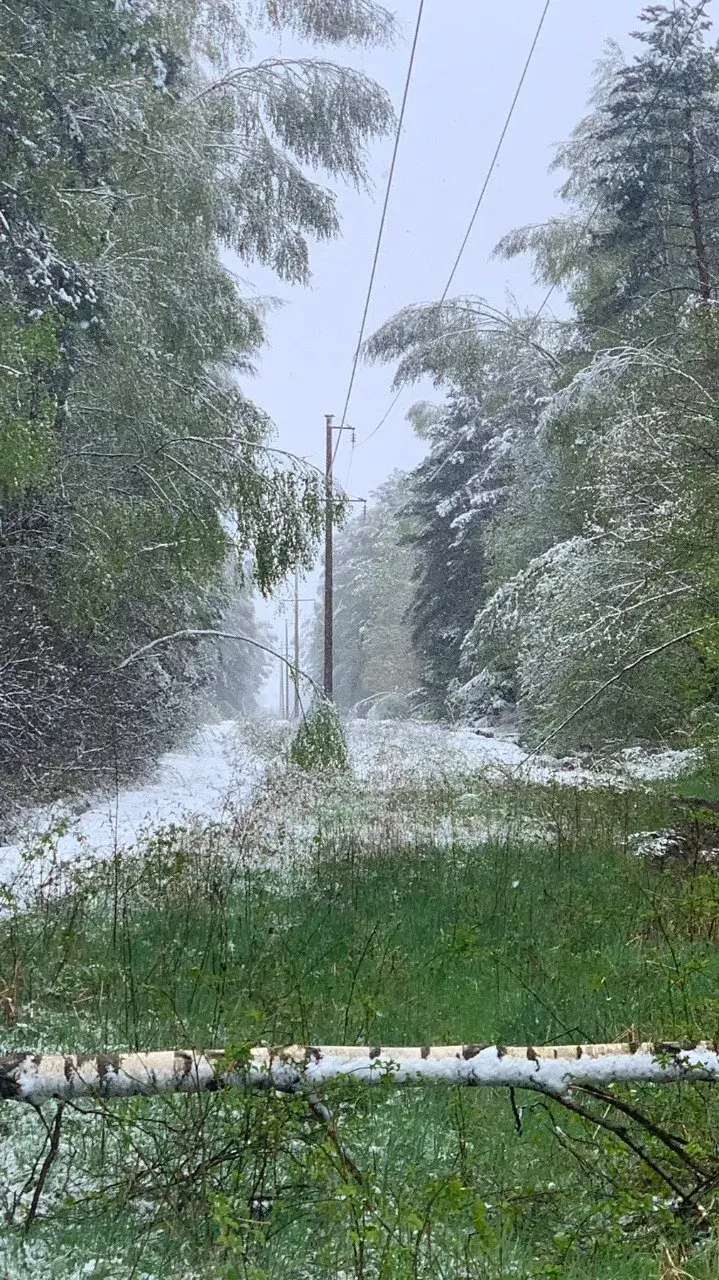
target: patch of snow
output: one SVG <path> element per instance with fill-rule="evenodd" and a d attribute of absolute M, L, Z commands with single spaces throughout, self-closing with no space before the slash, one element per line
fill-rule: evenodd
<path fill-rule="evenodd" d="M 63 863 L 80 856 L 99 855 L 111 856 L 117 849 L 134 845 L 153 830 L 173 824 L 181 825 L 196 817 L 220 820 L 229 803 L 245 803 L 265 774 L 265 763 L 246 741 L 235 720 L 204 726 L 183 749 L 162 756 L 153 780 L 137 788 L 121 788 L 116 795 L 94 799 L 85 813 L 76 816 L 66 805 L 57 805 L 35 812 L 23 827 L 21 843 L 0 847 L 0 881 L 7 881 L 20 866 L 23 847 L 63 825 L 67 830 L 53 839 L 55 854 Z"/>
<path fill-rule="evenodd" d="M 373 721 L 354 720 L 346 726 L 351 765 L 357 777 L 367 785 L 383 789 L 390 785 L 440 783 L 443 779 L 479 772 L 485 773 L 491 767 L 513 768 L 521 765 L 527 754 L 515 742 L 502 738 L 481 736 L 468 729 L 449 729 L 443 725 L 413 721 Z"/>
<path fill-rule="evenodd" d="M 646 831 L 633 833 L 629 837 L 629 845 L 636 856 L 660 860 L 665 858 L 677 851 L 677 837 L 674 831 L 665 830 L 663 831 Z"/>
<path fill-rule="evenodd" d="M 620 757 L 622 770 L 630 777 L 640 781 L 657 781 L 678 777 L 691 772 L 699 765 L 700 753 L 695 750 L 669 750 L 658 752 L 649 752 L 641 748 L 628 748 L 622 752 Z"/>

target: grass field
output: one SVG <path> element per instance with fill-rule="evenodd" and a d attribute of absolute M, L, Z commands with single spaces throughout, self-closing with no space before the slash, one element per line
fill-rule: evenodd
<path fill-rule="evenodd" d="M 719 877 L 712 863 L 692 855 L 655 864 L 633 853 L 632 833 L 669 826 L 678 817 L 659 791 L 505 784 L 463 776 L 432 786 L 387 788 L 381 801 L 344 779 L 326 783 L 276 776 L 235 826 L 161 832 L 140 852 L 84 867 L 73 883 L 40 879 L 33 901 L 8 904 L 0 922 L 0 972 L 5 982 L 4 1047 L 77 1050 L 289 1043 L 566 1042 L 719 1036 Z M 670 1280 L 719 1277 L 713 1230 L 719 1196 L 719 1098 L 709 1085 L 616 1090 L 608 1097 L 577 1096 L 580 1114 L 539 1096 L 481 1090 L 354 1088 L 344 1084 L 322 1095 L 330 1116 L 305 1097 L 219 1095 L 91 1104 L 34 1112 L 6 1102 L 0 1112 L 1 1264 L 7 1277 L 180 1278 L 341 1278 L 560 1277 L 564 1280 Z M 57 1157 L 47 1163 L 57 1122 Z"/>

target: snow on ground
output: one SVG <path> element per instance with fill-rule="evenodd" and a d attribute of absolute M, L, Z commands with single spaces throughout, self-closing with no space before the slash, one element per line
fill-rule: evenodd
<path fill-rule="evenodd" d="M 490 768 L 516 769 L 526 758 L 526 752 L 510 740 L 483 736 L 466 729 L 451 729 L 441 725 L 411 721 L 407 722 L 354 720 L 347 727 L 348 743 L 352 767 L 358 778 L 367 785 L 380 787 L 441 782 L 444 778 L 476 772 L 484 773 Z"/>
<path fill-rule="evenodd" d="M 632 747 L 621 752 L 620 759 L 622 768 L 630 778 L 645 782 L 657 781 L 678 777 L 689 772 L 698 767 L 700 760 L 699 752 L 695 750 L 668 750 L 650 754 L 640 748 Z"/>
<path fill-rule="evenodd" d="M 542 783 L 554 782 L 574 786 L 627 785 L 633 782 L 652 782 L 679 776 L 697 767 L 698 753 L 694 750 L 649 752 L 639 747 L 628 748 L 598 768 L 579 758 L 560 760 L 550 756 L 529 754 L 512 739 L 471 730 L 415 721 L 406 722 L 357 720 L 349 723 L 347 732 L 351 763 L 357 776 L 368 785 L 381 788 L 405 783 L 424 784 L 479 773 L 496 781 L 509 778 Z"/>
<path fill-rule="evenodd" d="M 64 862 L 76 856 L 103 853 L 110 856 L 117 848 L 131 846 L 155 829 L 172 824 L 182 824 L 192 817 L 221 819 L 230 795 L 234 803 L 245 803 L 265 773 L 265 763 L 239 732 L 237 722 L 229 721 L 216 725 L 203 726 L 184 748 L 163 755 L 151 781 L 139 787 L 121 788 L 117 794 L 93 800 L 85 812 L 78 815 L 62 804 L 36 811 L 25 822 L 22 833 L 23 844 L 65 822 L 68 827 L 66 834 L 59 835 L 53 842 L 57 857 Z M 7 881 L 17 868 L 20 857 L 20 845 L 0 846 L 0 881 Z"/>
<path fill-rule="evenodd" d="M 151 781 L 141 786 L 120 789 L 119 794 L 91 800 L 83 813 L 65 805 L 36 811 L 28 818 L 17 845 L 0 847 L 0 883 L 24 877 L 23 849 L 37 848 L 37 838 L 52 831 L 52 857 L 65 866 L 84 856 L 111 856 L 115 850 L 136 844 L 155 830 L 171 824 L 184 825 L 194 819 L 217 821 L 236 816 L 262 790 L 261 785 L 271 768 L 275 779 L 285 771 L 285 753 L 290 733 L 286 724 L 243 725 L 229 721 L 204 727 L 183 747 L 163 756 Z M 578 786 L 629 785 L 634 781 L 653 781 L 685 772 L 697 763 L 693 751 L 650 753 L 629 748 L 609 766 L 593 770 L 583 761 L 564 761 L 528 755 L 514 740 L 465 729 L 420 722 L 353 720 L 346 726 L 353 777 L 347 783 L 356 796 L 375 797 L 380 804 L 371 821 L 376 825 L 386 807 L 379 797 L 409 789 L 448 786 L 475 775 L 496 782 L 511 778 Z M 284 812 L 276 790 L 264 800 L 278 821 L 310 829 L 321 808 L 319 793 L 306 812 L 308 794 L 302 798 L 290 787 Z M 447 816 L 446 808 L 432 816 L 434 839 L 440 838 L 444 823 L 447 839 L 454 839 L 456 815 Z M 394 822 L 410 821 L 397 810 Z M 58 835 L 58 823 L 65 825 Z"/>

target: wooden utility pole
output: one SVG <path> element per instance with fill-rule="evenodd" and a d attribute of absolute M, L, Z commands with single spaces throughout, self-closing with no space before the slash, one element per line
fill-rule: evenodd
<path fill-rule="evenodd" d="M 324 694 L 330 701 L 333 697 L 333 475 L 333 415 L 326 414 L 326 459 L 325 482 L 325 570 L 324 593 Z"/>
<path fill-rule="evenodd" d="M 290 701 L 290 667 L 289 654 L 290 650 L 289 645 L 289 625 L 287 621 L 285 623 L 285 662 L 284 666 L 285 686 L 285 700 L 286 718 L 289 722 L 291 718 Z"/>
<path fill-rule="evenodd" d="M 301 712 L 300 697 L 300 623 L 299 570 L 295 569 L 294 621 L 294 689 L 295 693 L 294 708 L 294 718 L 298 720 Z"/>
<path fill-rule="evenodd" d="M 283 664 L 280 658 L 279 667 L 279 717 L 281 721 L 285 719 L 284 697 L 285 687 L 285 681 Z"/>
<path fill-rule="evenodd" d="M 325 510 L 325 571 L 324 594 L 324 693 L 329 700 L 333 700 L 334 690 L 333 669 L 334 665 L 333 654 L 333 473 L 334 451 L 334 432 L 351 431 L 354 444 L 355 436 L 354 429 L 349 426 L 341 425 L 335 429 L 333 415 L 325 414 L 326 428 Z"/>

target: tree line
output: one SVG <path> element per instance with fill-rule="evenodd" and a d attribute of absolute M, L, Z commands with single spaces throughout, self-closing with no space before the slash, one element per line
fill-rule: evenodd
<path fill-rule="evenodd" d="M 393 113 L 385 92 L 365 75 L 326 56 L 327 47 L 374 45 L 393 38 L 393 18 L 372 0 L 236 0 L 15 0 L 0 4 L 0 766 L 6 796 L 15 787 L 38 793 L 64 787 L 76 776 L 95 782 L 153 757 L 189 719 L 195 695 L 217 678 L 223 655 L 209 639 L 158 645 L 134 664 L 126 658 L 164 635 L 241 624 L 251 632 L 250 588 L 268 594 L 294 564 L 309 565 L 322 520 L 323 488 L 314 470 L 275 449 L 271 421 L 244 389 L 264 339 L 263 305 L 235 271 L 259 262 L 290 282 L 308 280 L 310 243 L 339 234 L 335 197 L 325 180 L 365 181 L 365 147 L 388 129 Z M 257 56 L 252 40 L 285 34 L 306 51 L 295 58 Z M 225 649 L 224 659 L 245 671 L 244 698 L 257 682 L 256 658 Z M 227 698 L 228 678 L 220 672 L 220 698 Z"/>
<path fill-rule="evenodd" d="M 428 375 L 443 395 L 439 403 L 420 403 L 410 415 L 429 448 L 419 467 L 394 481 L 391 505 L 381 495 L 372 518 L 395 557 L 409 557 L 410 600 L 389 586 L 383 606 L 394 610 L 398 657 L 408 644 L 412 657 L 395 686 L 431 715 L 477 720 L 517 713 L 530 740 L 566 747 L 625 741 L 712 741 L 719 703 L 719 309 L 719 54 L 703 4 L 651 5 L 640 15 L 636 52 L 628 58 L 611 46 L 598 69 L 589 111 L 554 157 L 563 209 L 544 224 L 512 231 L 495 249 L 502 259 L 529 253 L 546 306 L 502 313 L 476 295 L 408 307 L 384 324 L 367 344 L 368 359 L 395 365 L 398 389 Z M 353 620 L 355 639 L 368 626 L 363 585 L 379 574 L 371 545 L 360 576 L 346 583 L 357 554 L 349 538 L 340 545 L 340 609 Z M 369 692 L 396 679 L 387 667 Z"/>

